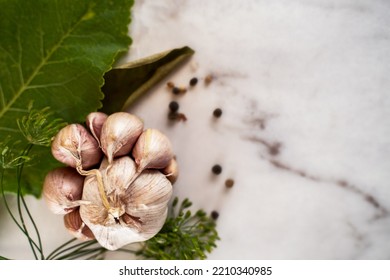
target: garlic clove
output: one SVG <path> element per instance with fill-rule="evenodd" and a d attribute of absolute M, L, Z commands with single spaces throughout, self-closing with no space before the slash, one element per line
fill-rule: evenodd
<path fill-rule="evenodd" d="M 145 169 L 164 169 L 170 162 L 173 157 L 172 147 L 170 141 L 167 136 L 166 136 L 157 129 L 147 129 L 140 135 L 133 149 L 132 154 L 138 167 L 139 172 Z"/>
<path fill-rule="evenodd" d="M 93 176 L 88 176 L 85 181 L 83 195 L 83 200 L 90 201 L 90 204 L 80 206 L 80 214 L 82 219 L 91 230 L 99 243 L 104 247 L 110 250 L 115 250 L 124 246 L 130 243 L 144 241 L 152 237 L 159 232 L 163 225 L 167 216 L 168 202 L 172 194 L 172 186 L 162 173 L 154 170 L 144 172 L 123 192 L 114 192 L 108 195 L 108 200 L 110 204 L 110 209 L 105 208 L 99 193 L 97 179 Z M 113 184 L 117 179 L 111 176 L 106 178 Z M 114 176 L 127 176 L 130 178 L 127 174 L 119 173 Z"/>
<path fill-rule="evenodd" d="M 108 116 L 107 114 L 100 112 L 91 112 L 86 118 L 86 124 L 90 131 L 97 141 L 100 146 L 100 140 L 101 132 L 103 125 L 106 120 Z"/>
<path fill-rule="evenodd" d="M 77 173 L 75 169 L 68 167 L 62 167 L 53 170 L 49 172 L 45 178 L 43 188 L 43 196 L 49 208 L 53 213 L 58 214 L 65 214 L 71 212 L 76 207 L 83 203 L 80 199 L 81 199 L 83 189 L 84 177 Z"/>
<path fill-rule="evenodd" d="M 152 237 L 159 232 L 165 222 L 168 207 L 168 203 L 172 195 L 172 184 L 165 177 L 162 173 L 156 170 L 144 170 L 137 178 L 126 191 L 126 193 L 122 199 L 125 205 L 126 205 L 125 212 L 132 217 L 138 217 L 138 219 L 141 223 L 140 226 L 142 230 L 142 235 L 146 240 Z"/>
<path fill-rule="evenodd" d="M 110 164 L 113 160 L 113 158 L 128 154 L 132 149 L 134 144 L 139 136 L 142 132 L 143 128 L 143 124 L 141 120 L 137 117 L 131 114 L 123 112 L 119 112 L 113 114 L 108 117 L 103 125 L 100 138 L 101 146 L 104 153 L 107 157 Z"/>
<path fill-rule="evenodd" d="M 162 170 L 161 171 L 171 183 L 173 185 L 177 180 L 179 173 L 178 165 L 176 160 L 175 157 L 173 157 L 168 165 Z"/>
<path fill-rule="evenodd" d="M 105 157 L 103 160 L 99 169 L 103 176 L 103 180 L 105 189 L 108 195 L 109 194 L 115 191 L 119 193 L 126 190 L 129 186 L 133 179 L 136 173 L 136 166 L 133 160 L 128 156 L 124 156 L 119 158 L 115 159 L 111 165 L 108 163 L 108 159 Z M 124 176 L 119 175 L 123 174 Z"/>
<path fill-rule="evenodd" d="M 57 134 L 52 142 L 51 149 L 53 156 L 59 161 L 69 166 L 76 168 L 80 163 L 83 169 L 87 169 L 99 163 L 102 155 L 102 153 L 97 142 L 89 132 L 80 124 L 70 124 L 61 129 Z"/>
<path fill-rule="evenodd" d="M 86 225 L 82 220 L 79 212 L 79 208 L 76 208 L 75 210 L 71 212 L 66 214 L 64 217 L 64 224 L 67 230 L 75 237 L 81 240 L 85 241 L 90 240 L 94 240 L 95 238 L 91 230 Z"/>

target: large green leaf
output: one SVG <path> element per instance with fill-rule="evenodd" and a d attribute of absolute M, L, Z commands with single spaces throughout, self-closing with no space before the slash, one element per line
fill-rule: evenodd
<path fill-rule="evenodd" d="M 126 50 L 132 40 L 127 36 L 130 19 L 130 10 L 133 0 L 110 1 L 106 0 L 36 0 L 32 1 L 18 0 L 0 0 L 0 141 L 9 136 L 12 143 L 21 142 L 13 148 L 20 151 L 28 144 L 19 131 L 16 121 L 26 114 L 28 106 L 32 103 L 35 110 L 49 106 L 54 113 L 54 117 L 59 117 L 68 122 L 82 122 L 88 112 L 95 111 L 101 107 L 102 94 L 100 88 L 104 83 L 103 74 L 110 69 L 118 53 Z M 56 165 L 47 147 L 36 147 L 30 152 L 34 159 L 26 166 L 22 183 L 26 187 L 26 191 L 35 195 L 40 195 L 42 181 L 47 171 Z M 6 170 L 4 181 L 5 190 L 15 191 L 16 187 L 15 172 Z"/>
<path fill-rule="evenodd" d="M 119 111 L 125 110 L 157 83 L 167 76 L 195 52 L 188 46 L 167 51 L 134 61 L 128 63 L 112 69 L 104 75 L 105 83 L 102 89 L 105 95 L 102 111 L 108 114 Z"/>

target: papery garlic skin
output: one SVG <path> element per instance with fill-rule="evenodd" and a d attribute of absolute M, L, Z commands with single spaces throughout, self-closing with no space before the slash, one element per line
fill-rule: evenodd
<path fill-rule="evenodd" d="M 171 143 L 167 136 L 162 133 L 156 129 L 147 129 L 140 135 L 133 149 L 132 154 L 138 167 L 138 171 L 151 168 L 156 169 L 164 169 L 170 162 L 173 157 L 173 153 Z"/>
<path fill-rule="evenodd" d="M 175 158 L 172 158 L 169 164 L 163 169 L 161 171 L 171 183 L 172 185 L 176 182 L 179 175 L 179 171 L 177 162 Z"/>
<path fill-rule="evenodd" d="M 100 112 L 93 112 L 89 114 L 88 114 L 86 118 L 86 124 L 90 131 L 93 136 L 94 136 L 100 146 L 100 139 L 102 128 L 104 123 L 108 117 L 108 115 L 104 113 Z"/>
<path fill-rule="evenodd" d="M 43 197 L 47 204 L 49 209 L 56 214 L 65 214 L 70 212 L 74 210 L 74 208 L 79 206 L 82 202 L 80 201 L 82 197 L 84 178 L 83 176 L 79 175 L 75 169 L 68 167 L 61 167 L 53 170 L 49 172 L 45 178 L 43 188 Z"/>
<path fill-rule="evenodd" d="M 103 176 L 103 180 L 105 188 L 106 193 L 108 195 L 115 191 L 118 193 L 124 192 L 129 186 L 131 182 L 135 179 L 134 176 L 136 176 L 136 166 L 134 162 L 131 158 L 127 156 L 123 156 L 114 160 L 114 164 L 109 164 L 107 156 L 104 158 L 99 169 Z M 123 176 L 119 175 L 117 174 L 123 174 Z M 110 180 L 107 179 L 110 178 Z"/>
<path fill-rule="evenodd" d="M 112 165 L 107 168 L 114 172 L 105 178 L 105 172 L 101 171 L 105 185 L 105 189 L 111 191 L 107 196 L 111 209 L 107 209 L 104 205 L 98 190 L 98 183 L 95 176 L 88 176 L 85 181 L 83 195 L 83 200 L 89 201 L 90 204 L 80 206 L 80 214 L 82 219 L 92 231 L 97 240 L 101 245 L 109 250 L 115 250 L 124 246 L 129 243 L 145 241 L 149 239 L 158 233 L 162 227 L 166 219 L 168 207 L 168 203 L 172 195 L 172 185 L 161 172 L 154 170 L 148 170 L 143 172 L 134 180 L 131 178 L 133 173 L 119 172 L 115 171 L 122 169 L 116 167 L 117 164 L 123 164 L 121 158 L 113 161 Z M 123 182 L 127 181 L 132 182 L 128 187 L 115 189 L 115 185 L 118 181 Z"/>
<path fill-rule="evenodd" d="M 53 156 L 59 161 L 69 166 L 76 168 L 81 163 L 82 169 L 87 169 L 99 163 L 102 157 L 102 153 L 97 142 L 89 132 L 80 124 L 70 124 L 61 129 L 57 134 L 52 142 L 51 149 Z"/>
<path fill-rule="evenodd" d="M 95 238 L 92 232 L 88 227 L 82 220 L 79 212 L 79 208 L 76 208 L 75 210 L 71 212 L 66 214 L 64 217 L 64 224 L 67 230 L 75 237 L 83 241 L 94 240 Z"/>
<path fill-rule="evenodd" d="M 109 163 L 111 163 L 115 157 L 123 156 L 129 153 L 137 139 L 142 132 L 143 128 L 143 124 L 141 120 L 134 115 L 127 113 L 123 112 L 119 112 L 111 115 L 107 118 L 103 125 L 100 138 L 101 147 L 105 155 L 107 156 Z"/>

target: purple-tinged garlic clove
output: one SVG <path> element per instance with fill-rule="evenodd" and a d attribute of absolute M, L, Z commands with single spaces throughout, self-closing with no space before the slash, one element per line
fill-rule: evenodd
<path fill-rule="evenodd" d="M 177 180 L 179 173 L 178 165 L 176 160 L 175 157 L 173 157 L 168 165 L 163 169 L 161 171 L 171 183 L 173 185 Z"/>
<path fill-rule="evenodd" d="M 162 173 L 156 170 L 146 170 L 139 175 L 130 185 L 125 191 L 117 190 L 107 195 L 108 207 L 105 206 L 98 188 L 99 182 L 95 176 L 88 176 L 85 181 L 83 195 L 83 199 L 92 203 L 80 206 L 80 214 L 82 219 L 85 223 L 90 228 L 100 245 L 109 250 L 115 250 L 131 243 L 144 241 L 150 239 L 160 231 L 167 217 L 168 203 L 172 195 L 172 186 Z M 108 177 L 105 184 L 115 185 L 119 177 L 127 176 L 130 181 L 131 174 L 114 172 L 116 173 Z M 115 160 L 113 165 L 108 166 L 108 170 L 115 164 Z"/>
<path fill-rule="evenodd" d="M 173 157 L 173 155 L 171 143 L 167 136 L 162 133 L 156 129 L 147 129 L 141 134 L 136 143 L 133 149 L 132 154 L 134 158 L 137 165 L 137 171 L 140 172 L 145 169 L 163 169 L 167 167 Z"/>
<path fill-rule="evenodd" d="M 100 138 L 103 125 L 106 120 L 108 116 L 107 114 L 100 112 L 93 112 L 89 114 L 88 115 L 86 119 L 86 124 L 90 131 L 97 141 L 100 146 Z"/>
<path fill-rule="evenodd" d="M 134 115 L 127 113 L 123 112 L 119 112 L 111 115 L 107 118 L 103 125 L 100 138 L 101 147 L 104 153 L 107 157 L 110 164 L 113 160 L 116 156 L 117 157 L 129 154 L 139 136 L 142 132 L 143 128 L 143 124 L 141 120 Z"/>
<path fill-rule="evenodd" d="M 75 237 L 83 241 L 94 240 L 95 238 L 92 232 L 89 228 L 82 220 L 80 215 L 79 208 L 76 208 L 75 210 L 69 213 L 67 213 L 64 217 L 64 224 L 67 230 Z"/>
<path fill-rule="evenodd" d="M 87 169 L 99 163 L 102 157 L 102 153 L 97 142 L 91 134 L 80 124 L 70 124 L 61 129 L 57 134 L 52 142 L 51 149 L 53 156 L 59 161 L 67 165 L 75 168 L 81 165 L 83 169 Z"/>
<path fill-rule="evenodd" d="M 74 210 L 74 208 L 80 206 L 83 202 L 81 201 L 84 181 L 84 177 L 79 174 L 75 169 L 68 167 L 63 167 L 52 170 L 48 173 L 45 178 L 43 188 L 43 196 L 49 208 L 53 213 L 58 214 L 65 214 L 70 212 Z"/>

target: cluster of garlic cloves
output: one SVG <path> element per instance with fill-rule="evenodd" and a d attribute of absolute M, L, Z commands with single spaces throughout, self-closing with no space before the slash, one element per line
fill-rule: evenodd
<path fill-rule="evenodd" d="M 103 113 L 95 112 L 87 115 L 86 124 L 88 130 L 79 124 L 72 124 L 61 129 L 52 142 L 52 153 L 55 158 L 68 166 L 51 171 L 46 177 L 43 190 L 43 195 L 50 209 L 56 214 L 66 214 L 64 218 L 66 229 L 76 237 L 85 240 L 96 238 L 101 245 L 110 250 L 115 250 L 129 243 L 144 241 L 152 237 L 160 231 L 166 219 L 168 208 L 168 203 L 172 195 L 172 185 L 176 180 L 178 174 L 177 163 L 174 157 L 169 139 L 162 133 L 155 129 L 144 129 L 143 122 L 137 117 L 131 114 L 122 112 L 113 114 L 108 116 Z"/>

